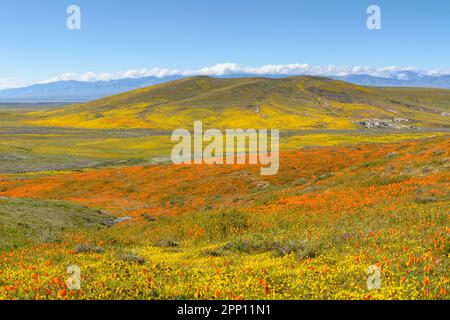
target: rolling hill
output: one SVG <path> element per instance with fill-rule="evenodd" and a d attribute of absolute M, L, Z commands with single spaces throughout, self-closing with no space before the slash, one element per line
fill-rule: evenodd
<path fill-rule="evenodd" d="M 199 76 L 169 82 L 135 90 L 90 102 L 73 105 L 49 111 L 31 113 L 23 121 L 27 124 L 46 126 L 101 129 L 142 128 L 165 130 L 190 127 L 195 120 L 203 120 L 205 127 L 224 128 L 277 128 L 286 130 L 307 129 L 354 129 L 360 127 L 359 122 L 370 119 L 399 120 L 406 126 L 425 127 L 450 127 L 450 91 L 441 89 L 411 88 L 387 88 L 365 87 L 326 78 L 303 76 L 283 78 L 214 78 Z"/>

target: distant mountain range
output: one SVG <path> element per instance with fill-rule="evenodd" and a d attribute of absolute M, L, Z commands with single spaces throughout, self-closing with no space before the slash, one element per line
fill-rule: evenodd
<path fill-rule="evenodd" d="M 153 77 L 137 78 L 130 78 L 108 81 L 87 82 L 70 80 L 68 81 L 60 81 L 49 83 L 32 85 L 27 87 L 12 89 L 0 90 L 0 103 L 26 103 L 49 102 L 82 102 L 89 101 L 125 92 L 132 90 L 162 83 L 174 80 L 181 78 L 181 76 L 171 76 L 162 78 Z"/>
<path fill-rule="evenodd" d="M 346 81 L 357 85 L 389 87 L 420 87 L 439 88 L 450 89 L 450 75 L 435 76 L 431 76 L 409 71 L 400 71 L 392 74 L 389 78 L 377 77 L 365 74 L 354 74 L 343 76 L 331 76 L 333 79 Z"/>
<path fill-rule="evenodd" d="M 187 77 L 180 75 L 175 75 L 161 78 L 156 77 L 134 78 L 130 78 L 108 81 L 87 82 L 77 81 L 61 81 L 49 83 L 32 85 L 27 87 L 12 89 L 0 90 L 0 103 L 25 103 L 48 102 L 86 102 L 136 89 L 180 79 Z M 353 74 L 342 76 L 325 76 L 332 79 L 345 81 L 354 84 L 358 85 L 382 87 L 422 87 L 450 89 L 450 75 L 434 76 L 408 71 L 400 71 L 391 74 L 389 77 L 378 77 L 366 74 Z M 245 78 L 252 77 L 283 78 L 287 75 L 276 75 L 266 74 L 262 75 L 248 74 L 237 74 L 233 75 L 219 76 L 215 78 Z"/>

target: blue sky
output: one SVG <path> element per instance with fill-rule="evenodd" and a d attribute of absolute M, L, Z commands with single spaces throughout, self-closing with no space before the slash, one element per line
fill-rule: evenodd
<path fill-rule="evenodd" d="M 0 86 L 29 83 L 45 80 L 67 73 L 80 75 L 89 72 L 108 75 L 128 70 L 151 69 L 155 67 L 184 70 L 193 70 L 222 63 L 234 63 L 242 66 L 259 67 L 264 65 L 307 64 L 311 66 L 370 66 L 376 68 L 387 66 L 416 67 L 424 70 L 439 69 L 450 69 L 450 0 L 415 1 L 411 0 L 347 0 L 343 1 L 327 0 L 306 1 L 300 0 L 129 0 L 125 1 L 115 0 L 20 0 L 8 1 L 4 0 L 0 9 Z M 66 25 L 66 8 L 72 4 L 79 5 L 82 12 L 82 30 L 67 30 Z M 382 12 L 382 30 L 368 30 L 366 26 L 367 7 L 372 4 L 380 5 Z"/>

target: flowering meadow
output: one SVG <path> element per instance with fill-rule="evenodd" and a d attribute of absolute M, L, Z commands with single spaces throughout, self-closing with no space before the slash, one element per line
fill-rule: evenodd
<path fill-rule="evenodd" d="M 449 299 L 450 279 L 450 136 L 442 136 L 406 141 L 303 148 L 282 152 L 279 175 L 263 178 L 255 166 L 178 166 L 167 164 L 71 170 L 41 173 L 5 174 L 0 176 L 0 218 L 13 211 L 20 217 L 0 226 L 0 299 L 309 299 Z M 37 227 L 24 222 L 27 210 L 39 211 L 42 206 L 46 208 L 43 212 L 81 212 L 76 218 L 71 217 L 52 227 Z M 72 290 L 67 283 L 67 267 L 76 265 L 80 268 L 81 288 Z M 381 270 L 380 287 L 374 290 L 367 288 L 368 270 L 373 265 Z M 126 217 L 121 223 L 107 225 L 101 221 Z"/>

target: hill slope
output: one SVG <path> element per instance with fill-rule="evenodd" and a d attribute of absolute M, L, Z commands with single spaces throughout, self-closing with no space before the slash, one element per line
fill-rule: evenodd
<path fill-rule="evenodd" d="M 98 229 L 103 221 L 113 218 L 111 215 L 107 214 L 71 203 L 61 201 L 22 199 L 15 199 L 0 197 L 0 231 L 2 235 L 0 238 L 0 250 L 22 246 L 26 244 L 36 244 L 56 241 L 60 233 L 64 231 L 85 228 L 94 228 Z"/>
<path fill-rule="evenodd" d="M 170 82 L 136 90 L 87 103 L 78 104 L 51 111 L 34 113 L 25 121 L 29 124 L 51 126 L 106 129 L 131 128 L 172 129 L 190 127 L 195 120 L 203 120 L 205 126 L 220 128 L 257 128 L 304 129 L 352 129 L 357 127 L 356 122 L 366 119 L 387 119 L 402 118 L 409 119 L 408 125 L 428 127 L 448 127 L 450 123 L 450 90 L 413 88 L 382 88 L 364 87 L 325 78 L 311 77 L 293 77 L 277 79 L 260 78 L 223 79 L 204 77 L 194 77 Z"/>

